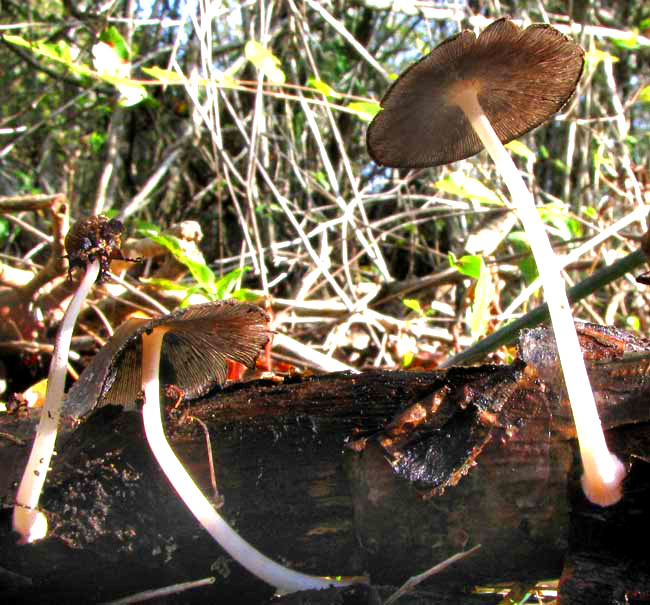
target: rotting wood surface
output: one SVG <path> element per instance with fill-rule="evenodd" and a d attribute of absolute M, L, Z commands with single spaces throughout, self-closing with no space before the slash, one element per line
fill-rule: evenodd
<path fill-rule="evenodd" d="M 428 603 L 458 602 L 458 592 L 474 585 L 502 581 L 558 577 L 570 544 L 573 567 L 564 571 L 565 586 L 584 586 L 585 579 L 571 570 L 584 558 L 581 519 L 603 518 L 602 510 L 589 506 L 575 489 L 575 451 L 568 408 L 557 375 L 553 353 L 545 344 L 542 357 L 530 358 L 537 345 L 523 351 L 528 363 L 451 369 L 445 372 L 370 371 L 355 375 L 344 373 L 233 385 L 191 405 L 191 414 L 209 425 L 219 492 L 224 502 L 221 512 L 244 537 L 268 555 L 308 573 L 357 575 L 368 571 L 374 583 L 397 585 L 458 551 L 481 543 L 481 550 L 427 583 Z M 9 531 L 10 509 L 5 508 L 0 538 L 0 564 L 8 574 L 2 581 L 12 602 L 94 602 L 100 602 L 141 590 L 213 575 L 218 579 L 212 586 L 185 594 L 178 602 L 219 602 L 258 603 L 267 601 L 271 591 L 233 563 L 205 533 L 173 492 L 147 449 L 139 415 L 104 406 L 63 440 L 41 504 L 50 519 L 51 537 L 33 546 L 18 547 Z M 593 329 L 581 333 L 599 410 L 615 452 L 632 465 L 632 488 L 644 487 L 650 447 L 645 435 L 650 413 L 650 385 L 644 341 Z M 205 493 L 210 493 L 205 437 L 199 425 L 178 411 L 168 417 L 169 434 L 175 449 Z M 12 503 L 11 477 L 20 473 L 29 448 L 3 440 L 0 489 L 5 507 Z M 631 592 L 642 593 L 648 578 L 630 576 L 638 560 L 620 564 Z M 631 513 L 619 505 L 607 512 L 620 532 Z M 649 506 L 636 495 L 634 519 Z M 5 418 L 1 431 L 16 430 L 15 419 Z M 539 333 L 538 342 L 547 343 L 549 334 Z"/>

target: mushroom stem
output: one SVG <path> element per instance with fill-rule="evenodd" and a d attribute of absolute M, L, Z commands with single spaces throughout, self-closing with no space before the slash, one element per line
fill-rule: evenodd
<path fill-rule="evenodd" d="M 165 328 L 160 327 L 153 330 L 151 334 L 143 334 L 142 385 L 145 401 L 142 411 L 146 436 L 150 446 L 158 462 L 175 490 L 199 522 L 210 534 L 233 558 L 254 575 L 276 588 L 277 594 L 285 594 L 301 590 L 324 589 L 333 586 L 346 586 L 363 580 L 359 578 L 341 578 L 320 577 L 299 573 L 272 561 L 247 542 L 225 522 L 196 485 L 174 453 L 165 436 L 162 422 L 159 395 L 159 368 L 161 349 Z"/>
<path fill-rule="evenodd" d="M 557 345 L 561 365 L 576 427 L 584 473 L 582 480 L 583 491 L 590 501 L 601 506 L 609 506 L 619 501 L 622 496 L 622 481 L 625 476 L 625 468 L 618 458 L 608 450 L 583 358 L 560 270 L 532 196 L 511 157 L 499 139 L 482 109 L 474 90 L 467 90 L 455 96 L 455 100 L 466 116 L 494 162 L 511 194 L 513 204 L 524 227 L 542 282 Z"/>
<path fill-rule="evenodd" d="M 47 521 L 43 513 L 36 509 L 49 467 L 55 444 L 63 401 L 69 351 L 73 330 L 82 305 L 98 276 L 100 268 L 100 260 L 95 260 L 87 266 L 86 271 L 66 310 L 57 334 L 49 370 L 45 403 L 40 416 L 40 420 L 27 464 L 17 492 L 13 515 L 13 529 L 20 534 L 20 543 L 30 543 L 45 537 L 47 533 Z"/>

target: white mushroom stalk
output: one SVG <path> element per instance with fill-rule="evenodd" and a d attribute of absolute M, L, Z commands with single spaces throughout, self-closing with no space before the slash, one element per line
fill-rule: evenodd
<path fill-rule="evenodd" d="M 96 260 L 87 265 L 86 271 L 66 310 L 56 338 L 50 365 L 45 403 L 42 410 L 34 442 L 17 494 L 13 514 L 13 529 L 20 534 L 20 543 L 30 543 L 45 537 L 47 533 L 47 520 L 44 514 L 37 509 L 38 503 L 54 450 L 63 400 L 69 351 L 73 330 L 82 305 L 96 280 L 100 270 L 100 261 Z"/>
<path fill-rule="evenodd" d="M 162 344 L 166 330 L 164 326 L 159 326 L 150 333 L 142 334 L 142 385 L 145 401 L 142 411 L 146 436 L 150 446 L 158 462 L 176 491 L 202 526 L 232 557 L 251 573 L 275 588 L 278 594 L 285 594 L 297 591 L 313 589 L 323 589 L 335 586 L 345 586 L 360 582 L 361 578 L 340 578 L 314 576 L 297 572 L 279 564 L 264 555 L 247 542 L 227 524 L 210 503 L 189 475 L 172 450 L 165 436 L 161 417 L 159 371 Z"/>
<path fill-rule="evenodd" d="M 620 501 L 622 494 L 622 481 L 626 474 L 624 465 L 608 449 L 581 351 L 563 279 L 555 256 L 533 198 L 510 155 L 499 139 L 480 106 L 475 90 L 465 87 L 456 94 L 451 94 L 450 99 L 462 109 L 494 162 L 512 197 L 512 202 L 525 230 L 542 282 L 557 345 L 561 365 L 576 427 L 584 472 L 582 482 L 584 493 L 590 501 L 601 506 L 608 506 Z"/>
<path fill-rule="evenodd" d="M 560 269 L 531 194 L 503 144 L 523 136 L 561 109 L 574 92 L 583 71 L 585 53 L 580 46 L 548 25 L 534 23 L 523 31 L 506 18 L 492 22 L 478 37 L 467 30 L 449 38 L 404 72 L 387 92 L 381 102 L 382 111 L 377 114 L 368 130 L 367 142 L 370 155 L 380 165 L 409 168 L 443 165 L 470 157 L 485 148 L 493 159 L 511 195 L 513 204 L 526 232 L 540 275 L 548 305 L 568 395 L 573 412 L 584 470 L 583 489 L 589 500 L 602 506 L 612 505 L 621 498 L 625 467 L 608 451 L 578 340 Z"/>

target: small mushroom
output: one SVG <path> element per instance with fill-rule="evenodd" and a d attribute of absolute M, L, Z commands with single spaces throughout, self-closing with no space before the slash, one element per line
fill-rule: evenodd
<path fill-rule="evenodd" d="M 65 312 L 56 337 L 49 370 L 46 397 L 28 461 L 17 492 L 13 515 L 13 529 L 20 534 L 20 543 L 30 543 L 45 537 L 47 533 L 47 519 L 37 508 L 54 449 L 63 402 L 68 359 L 73 330 L 82 305 L 95 282 L 103 277 L 102 266 L 108 262 L 106 255 L 113 250 L 115 238 L 121 229 L 121 224 L 114 224 L 104 233 L 95 228 L 98 222 L 108 225 L 109 221 L 103 217 L 90 217 L 79 221 L 69 230 L 65 243 L 71 270 L 75 267 L 83 268 L 85 272 Z"/>
<path fill-rule="evenodd" d="M 227 377 L 227 359 L 251 366 L 268 340 L 268 315 L 257 306 L 230 300 L 192 306 L 152 320 L 134 319 L 117 331 L 80 377 L 78 390 L 70 392 L 65 412 L 73 416 L 80 416 L 96 405 L 116 403 L 132 409 L 140 393 L 144 393 L 143 419 L 146 436 L 153 453 L 175 490 L 201 524 L 230 555 L 253 574 L 276 588 L 279 593 L 347 585 L 360 580 L 356 578 L 339 579 L 302 574 L 274 562 L 241 538 L 218 513 L 196 485 L 174 453 L 165 436 L 161 415 L 160 400 L 161 382 L 178 387 L 188 396 L 200 396 L 217 384 L 222 385 Z M 80 402 L 82 397 L 90 395 L 98 399 L 83 406 Z"/>
<path fill-rule="evenodd" d="M 491 23 L 477 38 L 472 31 L 464 31 L 443 42 L 428 55 L 405 71 L 381 100 L 382 108 L 369 127 L 367 141 L 369 155 L 380 165 L 409 168 L 441 165 L 469 157 L 485 147 L 509 189 L 514 207 L 525 229 L 543 284 L 576 426 L 584 469 L 583 490 L 591 501 L 602 506 L 613 504 L 621 498 L 625 467 L 607 448 L 578 341 L 561 273 L 532 196 L 503 144 L 530 131 L 559 110 L 573 93 L 582 73 L 584 52 L 580 46 L 548 25 L 532 25 L 522 30 L 506 18 Z"/>

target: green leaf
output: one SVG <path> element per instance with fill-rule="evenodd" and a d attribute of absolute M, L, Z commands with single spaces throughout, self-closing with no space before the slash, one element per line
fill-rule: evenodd
<path fill-rule="evenodd" d="M 189 287 L 178 282 L 166 279 L 158 278 L 140 278 L 141 282 L 155 287 L 161 290 L 172 291 L 187 291 Z"/>
<path fill-rule="evenodd" d="M 312 174 L 316 180 L 325 190 L 330 191 L 330 183 L 326 174 L 322 171 L 317 171 Z"/>
<path fill-rule="evenodd" d="M 423 315 L 423 311 L 421 307 L 420 302 L 416 299 L 402 299 L 402 304 L 409 309 L 413 311 L 419 315 Z"/>
<path fill-rule="evenodd" d="M 534 151 L 533 151 L 523 143 L 515 139 L 506 144 L 505 147 L 511 151 L 512 153 L 525 159 L 530 162 L 536 162 L 536 155 Z"/>
<path fill-rule="evenodd" d="M 645 86 L 640 92 L 639 97 L 639 101 L 646 103 L 650 103 L 650 84 L 649 86 Z"/>
<path fill-rule="evenodd" d="M 634 315 L 631 315 L 627 316 L 625 321 L 626 325 L 635 331 L 640 332 L 641 328 L 641 323 L 639 317 Z"/>
<path fill-rule="evenodd" d="M 9 222 L 6 218 L 0 217 L 0 244 L 3 244 L 6 238 L 8 237 L 9 233 Z"/>
<path fill-rule="evenodd" d="M 160 67 L 155 66 L 153 67 L 141 67 L 142 72 L 155 80 L 165 84 L 172 83 L 179 83 L 184 81 L 184 78 L 174 70 L 160 68 Z"/>
<path fill-rule="evenodd" d="M 466 175 L 463 172 L 457 171 L 452 173 L 447 177 L 434 183 L 435 187 L 444 192 L 463 198 L 481 203 L 503 206 L 503 202 L 497 193 L 488 188 L 479 181 Z"/>
<path fill-rule="evenodd" d="M 627 50 L 636 50 L 640 48 L 640 45 L 638 39 L 638 34 L 634 32 L 634 35 L 628 38 L 612 39 L 613 43 L 620 48 Z"/>
<path fill-rule="evenodd" d="M 96 77 L 97 75 L 93 70 L 84 65 L 74 62 L 77 60 L 79 53 L 78 49 L 69 45 L 64 41 L 60 41 L 56 43 L 52 44 L 41 41 L 36 41 L 30 42 L 19 36 L 9 35 L 4 35 L 3 39 L 10 43 L 27 48 L 34 53 L 66 65 L 73 71 L 83 76 Z"/>
<path fill-rule="evenodd" d="M 514 231 L 509 234 L 507 239 L 512 242 L 516 252 L 524 256 L 517 263 L 518 266 L 526 283 L 529 284 L 536 280 L 539 275 L 536 263 L 531 252 L 527 236 L 524 231 Z"/>
<path fill-rule="evenodd" d="M 575 222 L 576 222 L 567 212 L 563 204 L 555 204 L 551 203 L 538 207 L 542 221 L 555 228 L 559 235 L 564 241 L 568 241 L 574 237 L 579 236 Z"/>
<path fill-rule="evenodd" d="M 249 266 L 244 266 L 244 267 L 236 269 L 230 272 L 216 282 L 214 290 L 217 301 L 229 297 L 236 283 L 244 274 L 253 268 Z"/>
<path fill-rule="evenodd" d="M 190 259 L 184 252 L 176 237 L 160 234 L 153 230 L 141 228 L 137 230 L 143 235 L 167 249 L 176 259 L 187 267 L 195 280 L 201 285 L 212 291 L 215 285 L 216 281 L 214 274 L 208 266 Z"/>
<path fill-rule="evenodd" d="M 477 255 L 467 255 L 457 258 L 451 253 L 448 255 L 450 266 L 455 268 L 462 274 L 475 279 L 479 279 L 484 263 L 482 257 Z"/>
<path fill-rule="evenodd" d="M 401 361 L 401 363 L 402 367 L 407 368 L 412 364 L 414 359 L 414 355 L 413 351 L 408 350 L 404 355 Z"/>
<path fill-rule="evenodd" d="M 326 83 L 321 80 L 314 78 L 309 78 L 308 85 L 324 95 L 329 98 L 333 98 L 338 99 L 343 96 Z"/>
<path fill-rule="evenodd" d="M 95 131 L 90 134 L 89 140 L 89 144 L 94 154 L 99 154 L 101 151 L 106 141 L 107 136 L 107 132 L 99 132 Z"/>
<path fill-rule="evenodd" d="M 599 50 L 595 48 L 586 52 L 585 53 L 584 58 L 587 65 L 595 69 L 601 62 L 606 61 L 616 62 L 619 61 L 618 57 L 609 53 Z"/>
<path fill-rule="evenodd" d="M 115 26 L 109 26 L 99 37 L 100 41 L 104 42 L 114 48 L 118 56 L 124 61 L 128 61 L 130 57 L 130 50 L 126 42 L 118 30 Z"/>
<path fill-rule="evenodd" d="M 234 290 L 230 296 L 232 298 L 243 301 L 256 303 L 260 301 L 260 296 L 257 294 L 245 288 Z"/>
<path fill-rule="evenodd" d="M 258 70 L 264 74 L 272 84 L 283 84 L 285 81 L 285 75 L 280 67 L 281 61 L 267 49 L 257 42 L 253 40 L 249 40 L 246 44 L 244 50 L 246 59 L 252 62 Z"/>
<path fill-rule="evenodd" d="M 474 300 L 472 304 L 472 316 L 470 328 L 471 336 L 475 340 L 483 336 L 487 332 L 489 317 L 489 307 L 492 296 L 492 285 L 490 271 L 486 266 L 482 258 L 480 258 L 480 274 L 474 290 Z"/>
<path fill-rule="evenodd" d="M 370 102 L 361 101 L 357 102 L 352 102 L 347 105 L 347 108 L 354 113 L 363 121 L 371 121 L 382 108 L 377 102 Z"/>
<path fill-rule="evenodd" d="M 585 206 L 581 208 L 581 212 L 588 218 L 591 220 L 596 220 L 600 217 L 599 216 L 597 209 L 593 207 L 589 206 Z"/>

